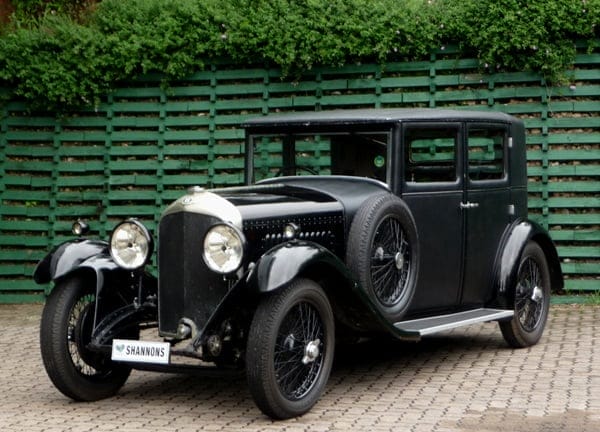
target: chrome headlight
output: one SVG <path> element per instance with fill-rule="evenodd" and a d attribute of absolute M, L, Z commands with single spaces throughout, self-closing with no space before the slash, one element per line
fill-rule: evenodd
<path fill-rule="evenodd" d="M 205 262 L 210 269 L 216 272 L 224 274 L 230 273 L 235 271 L 240 267 L 243 257 L 245 242 L 243 234 L 237 229 L 232 226 L 224 224 L 218 224 L 209 229 L 204 239 L 204 248 L 203 257 Z"/>
<path fill-rule="evenodd" d="M 110 243 L 110 253 L 114 261 L 121 267 L 129 270 L 133 270 L 142 267 L 148 260 L 152 253 L 153 245 L 152 239 L 148 231 L 142 224 L 135 220 L 128 220 L 119 224 L 114 230 L 111 236 Z"/>

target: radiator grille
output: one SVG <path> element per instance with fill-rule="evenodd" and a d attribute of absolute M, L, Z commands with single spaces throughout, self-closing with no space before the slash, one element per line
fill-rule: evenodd
<path fill-rule="evenodd" d="M 208 269 L 202 257 L 204 236 L 209 227 L 220 220 L 204 215 L 185 212 L 180 212 L 167 215 L 161 221 L 159 227 L 159 248 L 158 257 L 159 279 L 159 329 L 161 334 L 165 336 L 173 336 L 182 317 L 193 320 L 201 330 L 227 291 L 227 285 L 221 276 Z"/>

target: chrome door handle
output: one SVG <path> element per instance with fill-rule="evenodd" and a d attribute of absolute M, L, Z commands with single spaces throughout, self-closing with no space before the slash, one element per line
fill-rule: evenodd
<path fill-rule="evenodd" d="M 465 203 L 461 202 L 460 204 L 460 208 L 463 209 L 470 209 L 477 208 L 479 207 L 479 203 L 471 202 L 467 202 Z"/>

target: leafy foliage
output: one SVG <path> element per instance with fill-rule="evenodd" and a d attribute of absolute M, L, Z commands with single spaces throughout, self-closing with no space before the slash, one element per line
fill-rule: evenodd
<path fill-rule="evenodd" d="M 458 41 L 465 54 L 475 54 L 485 67 L 491 70 L 523 70 L 539 72 L 551 81 L 563 79 L 563 73 L 573 61 L 576 53 L 575 41 L 588 39 L 592 48 L 599 31 L 597 27 L 600 17 L 600 0 L 531 1 L 511 0 L 460 1 L 452 0 L 440 0 L 438 6 L 440 10 L 449 13 L 444 36 L 445 40 Z"/>
<path fill-rule="evenodd" d="M 241 64 L 279 66 L 285 74 L 297 75 L 316 66 L 337 66 L 349 63 L 426 59 L 433 50 L 447 44 L 459 45 L 463 56 L 476 56 L 488 71 L 517 70 L 538 72 L 550 80 L 560 80 L 575 58 L 575 41 L 585 39 L 593 46 L 598 35 L 597 24 L 600 18 L 600 0 L 307 0 L 105 0 L 97 4 L 85 21 L 62 15 L 72 10 L 56 8 L 29 25 L 16 26 L 0 38 L 0 87 L 9 88 L 12 96 L 24 98 L 41 107 L 59 109 L 94 104 L 120 81 L 130 80 L 144 74 L 160 72 L 168 82 L 199 70 L 214 60 L 226 58 Z M 67 1 L 27 0 L 31 7 Z M 71 4 L 85 5 L 86 0 L 73 0 Z"/>
<path fill-rule="evenodd" d="M 13 0 L 10 4 L 13 10 L 11 20 L 14 26 L 21 27 L 35 26 L 39 18 L 47 14 L 57 14 L 55 13 L 65 14 L 77 18 L 90 8 L 99 0 Z"/>

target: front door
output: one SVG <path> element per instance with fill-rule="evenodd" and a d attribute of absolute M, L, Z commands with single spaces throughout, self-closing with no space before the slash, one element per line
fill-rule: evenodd
<path fill-rule="evenodd" d="M 412 211 L 417 227 L 420 249 L 419 275 L 416 290 L 409 313 L 428 311 L 435 312 L 457 305 L 460 301 L 461 289 L 463 245 L 463 212 L 461 208 L 464 192 L 462 169 L 464 161 L 459 149 L 462 138 L 461 123 L 432 124 L 424 123 L 407 124 L 403 125 L 403 146 L 404 170 L 401 174 L 402 197 Z"/>

